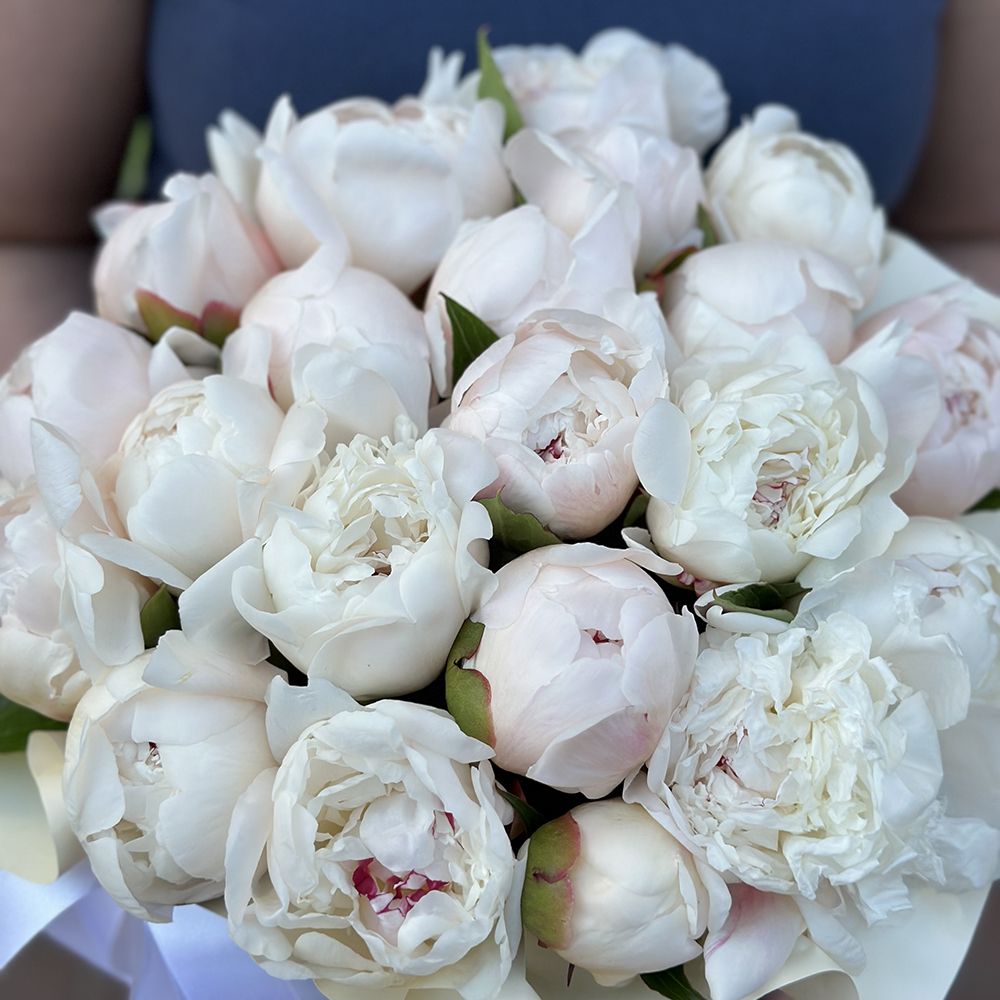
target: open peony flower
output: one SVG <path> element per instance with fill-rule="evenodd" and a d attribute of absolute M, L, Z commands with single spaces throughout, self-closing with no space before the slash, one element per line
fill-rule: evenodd
<path fill-rule="evenodd" d="M 843 360 L 853 345 L 853 311 L 862 306 L 862 296 L 852 273 L 839 263 L 818 252 L 782 243 L 762 241 L 742 241 L 712 247 L 691 256 L 664 282 L 663 303 L 668 326 L 685 355 L 712 357 L 720 348 L 741 347 L 749 349 L 764 333 L 776 333 L 788 337 L 803 335 L 814 337 L 834 363 Z"/>
<path fill-rule="evenodd" d="M 180 325 L 218 339 L 237 325 L 240 310 L 252 296 L 280 267 L 274 251 L 256 223 L 236 204 L 220 181 L 210 173 L 201 177 L 177 173 L 164 186 L 165 201 L 139 207 L 115 204 L 105 207 L 97 219 L 107 238 L 96 263 L 94 278 L 98 314 L 121 325 L 159 337 L 165 327 Z"/>
<path fill-rule="evenodd" d="M 425 318 L 435 380 L 439 391 L 446 396 L 452 388 L 452 332 L 443 295 L 447 295 L 482 319 L 499 337 L 512 333 L 531 314 L 541 309 L 569 308 L 598 313 L 610 292 L 634 290 L 632 236 L 623 224 L 617 194 L 612 193 L 603 201 L 576 234 L 572 237 L 548 219 L 539 207 L 527 204 L 494 219 L 469 222 L 462 226 L 434 274 L 426 297 Z"/>
<path fill-rule="evenodd" d="M 90 465 L 97 467 L 115 451 L 130 420 L 147 405 L 152 394 L 172 383 L 190 379 L 218 362 L 218 350 L 185 330 L 172 329 L 153 347 L 144 339 L 125 329 L 76 311 L 52 331 L 29 345 L 0 380 L 0 475 L 19 485 L 25 483 L 34 472 L 30 427 L 32 420 L 41 420 L 74 437 Z"/>
<path fill-rule="evenodd" d="M 507 977 L 521 936 L 516 904 L 520 888 L 510 842 L 504 827 L 511 813 L 495 789 L 486 746 L 465 736 L 445 713 L 420 705 L 383 701 L 363 709 L 329 683 L 312 681 L 307 688 L 291 688 L 276 680 L 269 689 L 267 727 L 278 768 L 261 775 L 241 799 L 234 813 L 226 859 L 226 903 L 232 937 L 270 973 L 284 979 L 314 979 L 325 996 L 359 995 L 369 990 L 454 989 L 465 1000 L 493 1000 Z"/>
<path fill-rule="evenodd" d="M 674 968 L 701 955 L 700 939 L 709 923 L 710 898 L 701 878 L 714 879 L 716 891 L 727 892 L 718 875 L 699 862 L 640 806 L 613 799 L 578 806 L 566 815 L 539 828 L 529 840 L 522 912 L 525 930 L 536 935 L 541 943 L 571 965 L 587 970 L 601 986 L 619 986 L 639 974 Z"/>
<path fill-rule="evenodd" d="M 715 151 L 705 177 L 712 213 L 725 240 L 782 240 L 823 252 L 852 270 L 865 297 L 871 298 L 878 280 L 885 230 L 884 212 L 875 205 L 872 187 L 863 166 L 851 150 L 837 142 L 825 141 L 800 131 L 797 116 L 790 109 L 776 105 L 763 105 Z"/>
<path fill-rule="evenodd" d="M 493 745 L 498 766 L 562 790 L 600 799 L 638 770 L 654 750 L 671 715 L 688 688 L 697 652 L 697 630 L 691 614 L 677 615 L 657 583 L 630 559 L 643 563 L 643 556 L 584 543 L 570 546 L 548 546 L 523 555 L 498 571 L 496 592 L 472 617 L 485 626 L 478 648 L 447 676 L 449 707 L 465 730 Z M 676 571 L 678 567 L 663 562 L 658 571 Z"/>
<path fill-rule="evenodd" d="M 909 328 L 902 350 L 928 362 L 939 375 L 942 404 L 936 421 L 919 450 L 913 472 L 895 498 L 908 513 L 952 517 L 961 514 L 995 488 L 1000 487 L 1000 329 L 977 317 L 967 285 L 960 283 L 892 306 L 867 320 L 858 330 L 857 339 L 862 343 L 888 325 L 898 321 Z"/>
<path fill-rule="evenodd" d="M 274 671 L 266 666 L 238 663 L 195 647 L 177 631 L 163 636 L 157 649 L 112 672 L 82 698 L 73 717 L 67 739 L 64 789 L 68 819 L 104 889 L 127 911 L 146 920 L 169 921 L 172 906 L 222 896 L 226 837 L 236 800 L 273 761 L 266 738 L 264 691 Z"/>
<path fill-rule="evenodd" d="M 371 98 L 340 101 L 298 120 L 287 96 L 274 106 L 259 155 L 262 161 L 256 196 L 258 215 L 286 267 L 300 266 L 322 242 L 347 243 L 354 265 L 381 274 L 409 294 L 432 274 L 463 219 L 496 216 L 511 206 L 512 190 L 502 163 L 503 113 L 497 102 L 479 102 L 470 110 L 406 98 L 391 107 Z"/>
<path fill-rule="evenodd" d="M 665 361 L 669 336 L 651 296 L 622 295 L 609 301 L 604 317 L 571 310 L 548 310 L 535 313 L 512 334 L 491 345 L 466 370 L 454 391 L 446 426 L 482 441 L 499 465 L 499 475 L 485 495 L 502 494 L 505 505 L 516 511 L 530 513 L 563 539 L 592 538 L 622 511 L 638 485 L 632 462 L 633 441 L 640 418 L 666 390 Z"/>
<path fill-rule="evenodd" d="M 68 720 L 90 680 L 81 669 L 71 635 L 63 628 L 60 619 L 61 591 L 56 579 L 60 571 L 60 551 L 57 531 L 36 490 L 26 490 L 0 504 L 0 695 L 52 718 Z"/>
<path fill-rule="evenodd" d="M 890 498 L 909 474 L 915 450 L 935 416 L 937 388 L 932 370 L 920 360 L 898 356 L 899 335 L 889 329 L 838 366 L 832 366 L 813 338 L 764 335 L 749 352 L 736 349 L 689 361 L 671 374 L 671 403 L 659 401 L 644 417 L 636 433 L 635 466 L 642 484 L 651 495 L 646 520 L 659 553 L 680 563 L 694 578 L 721 583 L 794 580 L 808 587 L 883 551 L 907 518 Z"/>
<path fill-rule="evenodd" d="M 411 422 L 400 418 L 393 438 L 375 439 L 359 435 L 348 445 L 340 445 L 327 468 L 297 496 L 293 507 L 277 507 L 262 528 L 262 540 L 251 542 L 256 562 L 238 570 L 233 583 L 237 607 L 252 627 L 267 636 L 290 661 L 312 677 L 327 678 L 360 700 L 413 692 L 429 684 L 440 672 L 457 631 L 494 584 L 486 565 L 492 528 L 488 513 L 472 499 L 496 477 L 496 466 L 479 443 L 445 430 L 432 430 L 419 439 Z"/>
<path fill-rule="evenodd" d="M 240 545 L 255 529 L 266 500 L 281 501 L 297 493 L 325 444 L 323 414 L 315 408 L 296 409 L 286 416 L 264 388 L 229 376 L 211 376 L 203 381 L 179 383 L 160 392 L 126 430 L 112 467 L 115 506 L 134 545 L 103 550 L 107 556 L 181 589 Z"/>
<path fill-rule="evenodd" d="M 243 309 L 241 324 L 264 328 L 270 339 L 265 376 L 276 400 L 286 410 L 299 395 L 293 385 L 293 356 L 306 345 L 321 348 L 324 357 L 335 357 L 338 368 L 369 365 L 369 371 L 388 367 L 394 391 L 408 401 L 412 399 L 410 416 L 418 423 L 425 418 L 430 396 L 427 341 L 421 314 L 395 286 L 378 274 L 350 266 L 343 252 L 334 246 L 322 246 L 299 268 L 280 274 L 264 285 Z M 231 337 L 226 346 L 227 354 L 236 349 Z M 394 361 L 398 375 L 390 366 Z"/>

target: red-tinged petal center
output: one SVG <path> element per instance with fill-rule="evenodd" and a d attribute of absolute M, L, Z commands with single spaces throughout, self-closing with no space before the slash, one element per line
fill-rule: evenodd
<path fill-rule="evenodd" d="M 451 883 L 445 881 L 433 879 L 417 871 L 411 871 L 401 874 L 392 873 L 372 857 L 359 862 L 354 871 L 352 881 L 357 892 L 369 900 L 375 913 L 381 915 L 391 912 L 398 912 L 403 918 L 423 898 L 431 892 L 446 890 Z"/>

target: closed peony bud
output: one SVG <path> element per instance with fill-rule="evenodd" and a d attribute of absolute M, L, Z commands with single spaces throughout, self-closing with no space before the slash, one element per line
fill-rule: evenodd
<path fill-rule="evenodd" d="M 690 614 L 677 615 L 657 583 L 630 559 L 648 561 L 649 553 L 635 554 L 584 543 L 540 548 L 515 560 L 498 571 L 496 594 L 473 616 L 485 625 L 478 649 L 447 676 L 448 704 L 462 727 L 494 745 L 496 765 L 563 790 L 600 798 L 637 771 L 651 754 L 690 681 L 697 650 L 697 629 Z M 677 568 L 663 563 L 661 571 Z"/>
<path fill-rule="evenodd" d="M 710 205 L 723 237 L 729 241 L 757 239 L 783 240 L 826 253 L 852 270 L 866 299 L 872 297 L 878 279 L 885 229 L 884 213 L 875 203 L 871 184 L 860 161 L 848 147 L 801 132 L 796 114 L 782 106 L 766 105 L 727 138 L 714 155 L 705 177 Z"/>
<path fill-rule="evenodd" d="M 523 927 L 568 962 L 588 971 L 601 986 L 617 986 L 637 975 L 672 968 L 701 955 L 699 939 L 708 926 L 709 896 L 693 856 L 640 806 L 616 799 L 584 804 L 535 831 L 529 842 L 522 906 Z"/>

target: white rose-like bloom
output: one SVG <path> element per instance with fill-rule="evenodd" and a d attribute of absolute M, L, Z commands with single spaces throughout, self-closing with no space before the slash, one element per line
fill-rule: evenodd
<path fill-rule="evenodd" d="M 413 395 L 425 412 L 429 401 L 428 347 L 421 314 L 395 286 L 378 274 L 350 266 L 344 254 L 337 247 L 323 246 L 299 268 L 279 274 L 264 285 L 243 309 L 241 324 L 259 326 L 269 333 L 271 347 L 267 372 L 274 397 L 285 410 L 293 403 L 292 358 L 297 350 L 309 344 L 334 349 L 340 358 L 349 355 L 378 364 L 383 357 L 394 358 L 407 370 L 408 379 L 398 390 Z M 416 412 L 410 415 L 419 423 Z"/>
<path fill-rule="evenodd" d="M 172 318 L 185 320 L 179 324 L 196 330 L 220 318 L 229 329 L 235 326 L 239 312 L 260 286 L 280 269 L 279 261 L 259 226 L 238 206 L 216 176 L 178 174 L 169 179 L 163 189 L 166 201 L 138 207 L 118 205 L 107 206 L 98 220 L 107 236 L 97 261 L 94 277 L 98 315 L 129 328 L 142 331 L 148 329 L 140 309 L 140 301 Z"/>
<path fill-rule="evenodd" d="M 920 448 L 912 475 L 895 497 L 907 513 L 954 517 L 964 512 L 993 489 L 1000 487 L 1000 328 L 978 318 L 966 284 L 957 283 L 930 294 L 901 302 L 871 317 L 858 329 L 857 338 L 862 343 L 892 322 L 901 321 L 910 328 L 902 350 L 927 361 L 939 374 L 942 405 L 937 419 Z"/>
<path fill-rule="evenodd" d="M 941 879 L 940 865 L 929 844 L 926 828 L 939 811 L 936 801 L 942 777 L 937 731 L 924 697 L 901 683 L 862 620 L 840 611 L 808 627 L 795 624 L 780 635 L 708 633 L 708 645 L 699 656 L 691 693 L 670 724 L 671 736 L 650 763 L 649 782 L 712 868 L 764 891 L 789 894 L 832 908 L 842 899 L 855 903 L 870 923 L 908 905 L 904 874 Z"/>
<path fill-rule="evenodd" d="M 419 439 L 411 422 L 400 418 L 393 438 L 375 439 L 360 435 L 338 450 L 322 474 L 305 488 L 292 507 L 277 509 L 264 530 L 257 565 L 238 570 L 233 583 L 237 607 L 252 627 L 270 639 L 293 664 L 313 677 L 329 679 L 359 700 L 409 693 L 426 686 L 440 673 L 456 633 L 493 585 L 493 576 L 486 567 L 492 526 L 486 509 L 472 499 L 496 477 L 496 466 L 479 443 L 449 431 L 432 430 Z"/>
<path fill-rule="evenodd" d="M 60 624 L 61 590 L 55 579 L 60 569 L 60 556 L 56 529 L 36 491 L 25 491 L 0 504 L 0 694 L 52 718 L 68 721 L 79 699 L 91 682 L 81 670 L 71 637 Z"/>
<path fill-rule="evenodd" d="M 907 518 L 890 498 L 909 474 L 915 449 L 935 416 L 937 388 L 933 372 L 922 361 L 898 355 L 899 338 L 890 329 L 835 367 L 812 338 L 764 335 L 750 351 L 733 350 L 687 362 L 671 373 L 671 403 L 660 401 L 646 414 L 636 434 L 635 467 L 651 498 L 646 520 L 657 550 L 703 580 L 721 583 L 798 580 L 807 588 L 883 551 Z"/>
<path fill-rule="evenodd" d="M 513 193 L 502 162 L 503 112 L 497 101 L 480 101 L 470 110 L 455 106 L 432 105 L 415 98 L 406 98 L 391 107 L 370 98 L 340 101 L 298 120 L 287 98 L 280 99 L 270 116 L 261 153 L 262 164 L 256 198 L 257 213 L 286 267 L 300 266 L 322 242 L 347 242 L 354 265 L 381 274 L 408 294 L 432 274 L 463 219 L 496 216 L 510 207 Z"/>
<path fill-rule="evenodd" d="M 263 387 L 228 376 L 211 376 L 202 381 L 179 383 L 160 392 L 126 430 L 113 464 L 115 505 L 135 549 L 140 547 L 157 562 L 124 563 L 181 589 L 253 535 L 265 499 L 282 500 L 295 495 L 325 444 L 322 413 L 311 409 L 294 409 L 287 417 Z M 107 549 L 108 558 L 116 558 L 114 551 Z"/>
<path fill-rule="evenodd" d="M 864 301 L 854 276 L 847 268 L 823 254 L 789 244 L 763 241 L 743 241 L 711 247 L 689 257 L 664 283 L 663 302 L 669 328 L 686 356 L 704 355 L 709 358 L 722 347 L 750 347 L 762 335 L 771 331 L 789 337 L 805 335 L 815 338 L 833 362 L 841 362 L 853 346 L 853 311 L 861 307 Z"/>
<path fill-rule="evenodd" d="M 184 330 L 171 330 L 154 348 L 143 338 L 114 324 L 74 311 L 59 326 L 27 347 L 0 381 L 0 475 L 20 486 L 34 473 L 30 436 L 31 420 L 41 420 L 71 435 L 95 468 L 114 452 L 129 421 L 147 405 L 152 395 L 169 384 L 190 378 L 201 368 L 212 365 L 217 355 L 215 348 Z"/>
<path fill-rule="evenodd" d="M 156 651 L 112 671 L 80 700 L 67 736 L 64 791 L 69 824 L 79 839 L 102 886 L 127 911 L 146 920 L 169 921 L 172 906 L 208 900 L 222 895 L 226 838 L 235 803 L 260 773 L 274 766 L 265 731 L 264 692 L 275 671 L 265 665 L 237 663 L 194 646 L 177 631 L 163 637 Z"/>
<path fill-rule="evenodd" d="M 569 546 L 548 546 L 520 556 L 497 572 L 497 591 L 472 617 L 485 626 L 478 648 L 447 676 L 449 706 L 463 728 L 494 746 L 496 765 L 561 790 L 599 799 L 637 771 L 653 752 L 671 715 L 689 687 L 698 645 L 697 629 L 691 614 L 677 615 L 658 584 L 632 561 L 629 553 L 585 543 Z"/>
<path fill-rule="evenodd" d="M 512 816 L 495 789 L 487 746 L 465 736 L 445 713 L 422 705 L 385 701 L 363 708 L 328 683 L 311 681 L 308 688 L 291 688 L 277 680 L 269 690 L 267 724 L 277 769 L 259 777 L 234 812 L 226 859 L 226 904 L 232 937 L 271 974 L 284 979 L 314 979 L 326 997 L 358 996 L 370 990 L 454 989 L 466 1000 L 493 1000 L 508 975 L 520 939 L 518 870 L 504 825 Z"/>
<path fill-rule="evenodd" d="M 572 310 L 545 310 L 534 314 L 513 333 L 493 344 L 468 367 L 454 390 L 446 426 L 482 441 L 498 462 L 499 475 L 485 496 L 502 492 L 504 504 L 512 510 L 530 513 L 563 539 L 580 539 L 594 536 L 621 512 L 638 485 L 632 461 L 632 447 L 640 417 L 666 390 L 665 358 L 669 336 L 652 296 L 624 295 L 608 303 L 607 318 Z"/>
<path fill-rule="evenodd" d="M 714 155 L 705 176 L 711 210 L 725 241 L 758 239 L 786 241 L 821 251 L 852 270 L 866 299 L 871 297 L 877 284 L 885 234 L 884 212 L 875 204 L 872 187 L 862 164 L 848 147 L 801 132 L 796 114 L 779 105 L 766 105 L 727 138 Z"/>
<path fill-rule="evenodd" d="M 701 876 L 714 876 L 640 806 L 613 799 L 580 805 L 566 815 L 539 828 L 529 840 L 522 906 L 524 928 L 571 965 L 587 970 L 601 986 L 619 986 L 639 974 L 671 969 L 701 955 L 699 940 L 708 926 L 710 898 Z"/>
<path fill-rule="evenodd" d="M 537 206 L 525 205 L 492 219 L 465 223 L 444 256 L 432 280 L 426 297 L 425 316 L 435 381 L 442 395 L 451 390 L 452 332 L 443 294 L 453 299 L 475 314 L 500 337 L 510 334 L 530 315 L 540 309 L 569 308 L 598 313 L 604 300 L 614 291 L 634 290 L 632 235 L 623 224 L 617 195 L 611 194 L 572 238 L 548 219 Z"/>

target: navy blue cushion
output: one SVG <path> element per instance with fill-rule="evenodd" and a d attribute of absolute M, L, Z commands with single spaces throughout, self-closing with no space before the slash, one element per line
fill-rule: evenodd
<path fill-rule="evenodd" d="M 204 129 L 228 106 L 261 126 L 275 97 L 288 91 L 301 112 L 343 97 L 366 94 L 390 100 L 418 89 L 424 78 L 427 50 L 435 44 L 468 52 L 479 24 L 490 23 L 492 44 L 561 42 L 578 49 L 596 30 L 625 25 L 661 42 L 680 41 L 717 66 L 732 97 L 733 123 L 766 100 L 786 103 L 797 109 L 807 130 L 851 144 L 867 165 L 881 201 L 891 206 L 902 196 L 920 153 L 933 96 L 937 22 L 945 0 L 663 0 L 659 4 L 582 0 L 572 2 L 435 0 L 426 4 L 314 0 L 156 0 L 149 42 L 149 94 L 155 130 L 153 184 L 175 169 L 205 169 Z"/>

